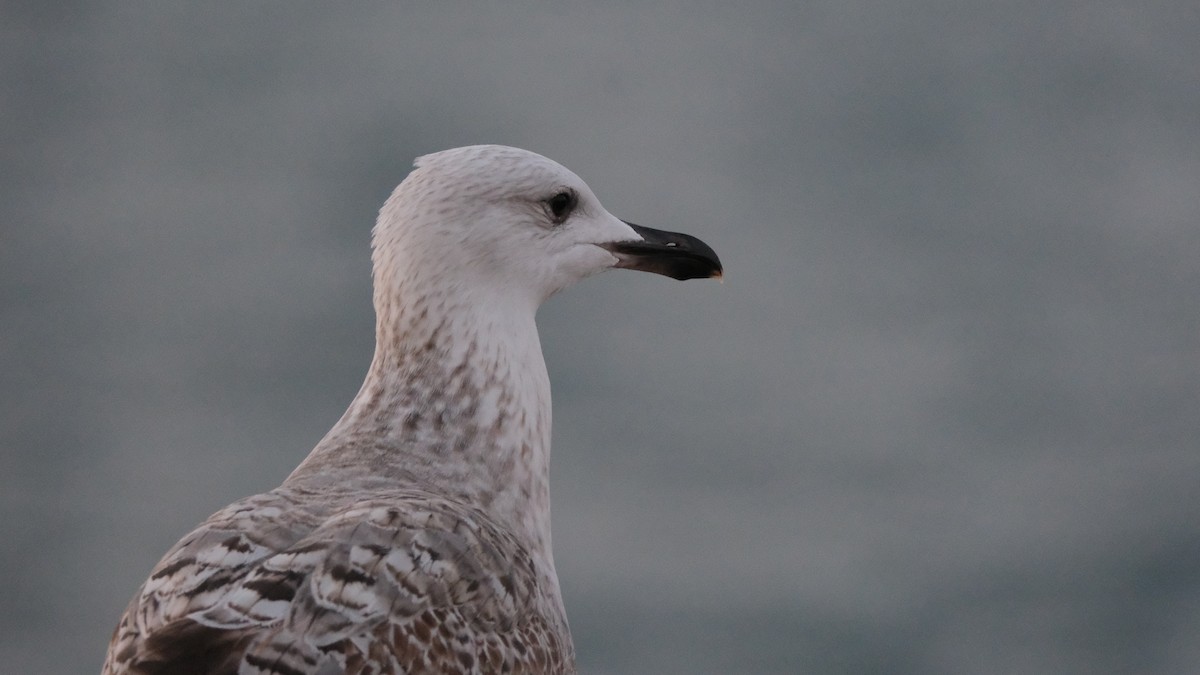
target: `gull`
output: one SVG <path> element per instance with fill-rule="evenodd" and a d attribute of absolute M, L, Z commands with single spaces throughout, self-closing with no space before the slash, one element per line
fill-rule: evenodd
<path fill-rule="evenodd" d="M 194 674 L 289 675 L 327 674 L 575 673 L 575 656 L 552 555 L 549 490 L 551 391 L 535 322 L 536 309 L 551 295 L 590 275 L 615 267 L 648 271 L 679 279 L 721 277 L 722 265 L 712 249 L 695 237 L 630 224 L 609 214 L 582 180 L 564 167 L 533 152 L 486 144 L 424 155 L 382 207 L 372 237 L 376 348 L 365 381 L 343 416 L 278 488 L 229 504 L 189 533 L 165 554 L 130 603 L 114 631 L 102 672 L 106 675 Z"/>

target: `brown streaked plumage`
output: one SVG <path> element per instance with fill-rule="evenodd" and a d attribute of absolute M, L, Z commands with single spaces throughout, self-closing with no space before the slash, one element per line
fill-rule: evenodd
<path fill-rule="evenodd" d="M 679 278 L 720 275 L 720 263 L 708 247 L 684 234 L 653 241 L 656 231 L 631 226 L 608 215 L 578 176 L 534 153 L 498 146 L 471 146 L 424 157 L 383 207 L 373 235 L 377 350 L 363 386 L 345 414 L 281 487 L 238 501 L 212 516 L 167 552 L 133 599 L 116 628 L 103 669 L 105 675 L 220 674 L 264 675 L 474 673 L 574 673 L 574 654 L 550 547 L 549 488 L 550 392 L 533 315 L 547 296 L 590 274 L 615 266 L 647 269 Z"/>

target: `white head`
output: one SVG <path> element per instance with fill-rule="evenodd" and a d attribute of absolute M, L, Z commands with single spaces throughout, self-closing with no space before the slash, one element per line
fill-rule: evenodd
<path fill-rule="evenodd" d="M 720 275 L 720 264 L 712 250 L 695 238 L 633 226 L 608 213 L 582 179 L 558 163 L 531 152 L 504 146 L 484 145 L 452 149 L 418 158 L 415 169 L 394 192 L 380 212 L 373 239 L 377 292 L 396 292 L 395 282 L 418 275 L 428 280 L 436 276 L 454 279 L 461 291 L 489 299 L 499 292 L 507 300 L 520 299 L 536 306 L 552 294 L 592 274 L 614 267 L 641 268 L 681 278 Z"/>

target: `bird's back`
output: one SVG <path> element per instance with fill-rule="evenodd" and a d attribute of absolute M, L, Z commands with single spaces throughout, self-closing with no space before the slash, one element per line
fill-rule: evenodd
<path fill-rule="evenodd" d="M 127 609 L 115 632 L 103 671 L 106 675 L 254 673 L 288 675 L 327 673 L 573 673 L 573 649 L 553 580 L 541 573 L 527 548 L 478 509 L 429 492 L 376 481 L 371 485 L 306 488 L 288 485 L 232 504 L 211 517 L 165 554 Z"/>

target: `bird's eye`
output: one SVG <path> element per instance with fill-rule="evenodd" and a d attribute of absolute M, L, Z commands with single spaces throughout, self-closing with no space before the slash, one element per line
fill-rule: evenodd
<path fill-rule="evenodd" d="M 545 201 L 555 223 L 562 223 L 570 215 L 576 204 L 577 199 L 575 193 L 571 191 L 562 191 Z"/>

